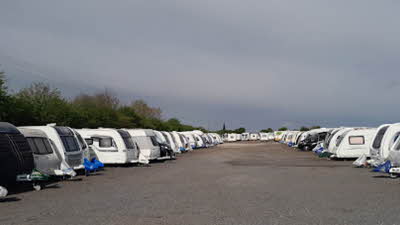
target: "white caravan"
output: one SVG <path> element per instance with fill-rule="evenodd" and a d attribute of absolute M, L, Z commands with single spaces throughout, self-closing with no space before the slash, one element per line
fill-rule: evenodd
<path fill-rule="evenodd" d="M 250 141 L 256 141 L 260 139 L 260 135 L 257 133 L 251 133 L 250 136 Z"/>
<path fill-rule="evenodd" d="M 358 158 L 364 155 L 369 157 L 371 143 L 376 132 L 375 128 L 370 129 L 356 129 L 350 130 L 339 137 L 336 143 L 336 147 L 337 147 L 330 157 L 333 158 Z"/>
<path fill-rule="evenodd" d="M 395 142 L 390 150 L 388 158 L 389 161 L 390 159 L 391 164 L 391 168 L 389 172 L 391 176 L 392 177 L 394 178 L 399 176 L 400 172 L 400 140 L 399 136 L 397 136 Z"/>
<path fill-rule="evenodd" d="M 202 136 L 204 142 L 205 140 L 205 144 L 208 149 L 208 147 L 212 147 L 216 144 L 215 143 L 213 139 L 210 134 L 203 134 Z"/>
<path fill-rule="evenodd" d="M 344 128 L 339 130 L 334 134 L 332 135 L 329 141 L 327 148 L 326 148 L 329 153 L 333 154 L 335 153 L 337 149 L 340 144 L 341 140 L 343 140 L 344 136 L 346 136 L 348 132 L 349 132 L 355 128 Z"/>
<path fill-rule="evenodd" d="M 79 129 L 75 130 L 86 140 L 86 142 L 90 145 L 96 156 L 98 160 L 105 164 L 121 164 L 138 163 L 138 151 L 128 132 L 121 130 L 114 129 L 108 128 L 100 128 L 98 129 Z"/>
<path fill-rule="evenodd" d="M 242 139 L 241 134 L 236 134 L 236 141 L 241 141 Z"/>
<path fill-rule="evenodd" d="M 236 138 L 236 134 L 234 133 L 230 133 L 229 135 L 228 133 L 227 141 L 230 142 L 236 142 L 237 141 Z"/>
<path fill-rule="evenodd" d="M 171 136 L 172 136 L 180 152 L 186 151 L 187 150 L 185 144 L 185 142 L 182 136 L 175 131 L 173 131 L 172 133 L 171 131 Z"/>
<path fill-rule="evenodd" d="M 182 133 L 185 137 L 189 144 L 191 149 L 195 149 L 197 148 L 196 141 L 192 133 L 190 132 L 181 132 L 181 135 Z"/>
<path fill-rule="evenodd" d="M 244 141 L 249 141 L 250 137 L 250 133 L 242 133 L 241 136 L 241 140 Z"/>
<path fill-rule="evenodd" d="M 299 142 L 302 136 L 302 135 L 304 132 L 299 131 L 296 135 L 293 143 L 295 144 L 293 145 L 297 145 Z"/>
<path fill-rule="evenodd" d="M 223 142 L 221 138 L 218 134 L 214 133 L 210 133 L 210 135 L 211 135 L 213 139 L 215 144 L 218 145 L 218 144 L 222 144 Z"/>
<path fill-rule="evenodd" d="M 400 133 L 400 123 L 395 123 L 397 124 L 386 124 L 379 127 L 373 139 L 373 142 L 371 143 L 370 148 L 371 159 L 369 163 L 375 166 L 386 160 L 389 155 L 390 150 L 393 146 L 396 140 Z"/>
<path fill-rule="evenodd" d="M 139 151 L 139 162 L 142 163 L 149 163 L 149 161 L 157 159 L 160 157 L 160 148 L 155 136 L 154 132 L 152 130 L 140 129 L 122 129 L 128 132 L 134 141 L 138 145 Z"/>
<path fill-rule="evenodd" d="M 218 141 L 219 141 L 219 144 L 223 144 L 224 142 L 223 138 L 218 134 L 215 133 L 214 135 L 216 136 Z"/>
<path fill-rule="evenodd" d="M 56 126 L 54 124 L 50 124 L 46 126 L 39 126 L 21 127 L 24 128 L 29 128 L 43 131 L 47 136 L 54 144 L 59 152 L 59 154 L 62 158 L 64 167 L 61 169 L 67 172 L 69 167 L 75 169 L 84 169 L 83 162 L 84 156 L 78 140 L 71 128 L 66 127 Z"/>
<path fill-rule="evenodd" d="M 175 153 L 181 153 L 180 149 L 171 134 L 171 133 L 163 131 L 162 133 L 161 131 L 162 134 L 165 138 L 167 142 L 170 146 L 174 152 Z"/>
<path fill-rule="evenodd" d="M 229 138 L 229 134 L 227 133 L 223 134 L 223 136 L 222 138 L 224 139 L 222 140 L 227 142 Z"/>
<path fill-rule="evenodd" d="M 181 139 L 183 142 L 186 149 L 186 151 L 192 151 L 193 149 L 188 137 L 183 134 L 179 133 L 179 135 L 181 138 Z"/>
<path fill-rule="evenodd" d="M 61 170 L 62 164 L 63 161 L 59 151 L 56 147 L 54 143 L 47 137 L 46 133 L 40 130 L 28 128 L 18 128 L 19 131 L 24 135 L 27 140 L 29 145 L 32 150 L 34 159 L 35 169 L 41 173 L 52 176 L 61 176 L 68 175 L 68 172 L 72 172 L 73 170 L 67 166 L 66 171 Z"/>
<path fill-rule="evenodd" d="M 269 134 L 267 133 L 260 133 L 260 141 L 268 141 L 269 139 Z"/>
<path fill-rule="evenodd" d="M 193 133 L 193 137 L 195 138 L 196 144 L 196 148 L 202 148 L 206 147 L 204 142 L 202 138 L 199 134 L 195 133 Z"/>

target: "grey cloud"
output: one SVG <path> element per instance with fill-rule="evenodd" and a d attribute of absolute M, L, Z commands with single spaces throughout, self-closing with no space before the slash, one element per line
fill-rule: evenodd
<path fill-rule="evenodd" d="M 47 0 L 39 1 L 26 1 L 12 0 L 3 2 L 0 11 L 0 28 L 5 35 L 0 35 L 0 63 L 11 77 L 13 87 L 17 89 L 32 80 L 44 79 L 62 88 L 71 96 L 77 91 L 92 91 L 108 87 L 116 91 L 124 98 L 143 97 L 152 103 L 162 105 L 167 116 L 178 116 L 189 122 L 206 124 L 222 121 L 255 129 L 286 124 L 325 124 L 330 127 L 343 123 L 377 124 L 382 121 L 395 120 L 400 107 L 392 103 L 399 90 L 400 32 L 398 28 L 400 2 L 392 1 L 357 0 L 353 1 L 303 0 L 295 1 L 221 0 L 205 1 L 183 0 L 157 1 L 121 1 L 89 0 L 56 2 Z"/>

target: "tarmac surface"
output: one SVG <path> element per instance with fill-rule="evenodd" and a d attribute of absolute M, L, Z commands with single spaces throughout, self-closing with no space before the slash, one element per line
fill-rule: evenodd
<path fill-rule="evenodd" d="M 142 225 L 231 225 L 300 224 L 400 224 L 400 180 L 394 180 L 380 174 L 371 173 L 368 169 L 356 169 L 351 166 L 352 161 L 331 161 L 318 158 L 310 152 L 300 152 L 277 143 L 266 143 L 251 142 L 247 143 L 229 143 L 210 149 L 199 150 L 178 156 L 178 160 L 152 164 L 152 167 L 108 167 L 98 175 L 87 177 L 81 176 L 82 181 L 64 181 L 55 186 L 39 191 L 27 191 L 15 193 L 0 202 L 0 225 L 15 224 L 32 224 L 39 225 L 70 224 L 123 225 L 127 224 Z"/>

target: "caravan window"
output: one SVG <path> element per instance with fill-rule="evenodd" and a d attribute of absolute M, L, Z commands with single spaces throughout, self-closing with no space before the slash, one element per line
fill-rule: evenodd
<path fill-rule="evenodd" d="M 398 141 L 397 146 L 395 146 L 395 150 L 400 151 L 400 141 L 399 143 Z"/>
<path fill-rule="evenodd" d="M 121 130 L 117 130 L 118 134 L 119 133 L 123 140 L 125 144 L 127 149 L 135 149 L 135 147 L 130 135 L 127 131 Z"/>
<path fill-rule="evenodd" d="M 109 148 L 114 146 L 113 141 L 113 139 L 111 138 L 99 138 L 99 147 L 104 148 Z"/>
<path fill-rule="evenodd" d="M 349 144 L 352 145 L 363 145 L 365 144 L 365 140 L 364 136 L 350 136 L 349 139 Z"/>
<path fill-rule="evenodd" d="M 327 135 L 327 132 L 323 132 L 323 133 L 318 134 L 318 141 L 326 140 L 325 139 Z"/>
<path fill-rule="evenodd" d="M 171 144 L 169 139 L 167 135 L 164 133 L 162 133 L 163 137 L 165 138 L 167 143 L 170 144 Z"/>
<path fill-rule="evenodd" d="M 93 145 L 93 140 L 94 139 L 89 138 L 85 139 L 85 141 L 87 144 L 88 145 Z"/>
<path fill-rule="evenodd" d="M 336 133 L 340 131 L 340 129 L 337 130 L 333 132 L 328 136 L 327 137 L 326 145 L 327 143 L 329 145 L 330 142 Z"/>
<path fill-rule="evenodd" d="M 155 136 L 150 136 L 151 141 L 154 147 L 155 146 L 159 146 L 159 145 L 158 141 L 157 141 Z"/>
<path fill-rule="evenodd" d="M 80 134 L 76 132 L 76 135 L 83 149 L 86 149 L 87 147 L 87 146 L 86 142 L 85 142 Z"/>
<path fill-rule="evenodd" d="M 37 137 L 35 138 L 30 137 L 28 138 L 27 139 L 28 143 L 32 150 L 34 154 L 43 155 L 49 154 L 53 153 L 52 149 L 49 143 L 46 139 Z"/>
<path fill-rule="evenodd" d="M 61 137 L 60 137 L 62 141 L 65 148 L 66 152 L 73 152 L 80 151 L 79 145 L 78 145 L 77 141 L 74 136 L 63 136 Z"/>
<path fill-rule="evenodd" d="M 390 126 L 386 126 L 379 130 L 374 140 L 373 144 L 373 148 L 378 149 L 381 147 L 382 140 L 385 134 L 389 127 Z"/>

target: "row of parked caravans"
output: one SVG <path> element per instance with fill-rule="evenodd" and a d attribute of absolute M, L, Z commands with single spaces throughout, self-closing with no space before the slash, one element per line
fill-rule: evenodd
<path fill-rule="evenodd" d="M 295 131 L 291 131 L 283 132 L 280 137 L 276 137 L 276 140 L 302 150 L 308 150 L 313 151 L 321 157 L 338 158 L 358 158 L 354 164 L 355 166 L 369 166 L 379 168 L 385 164 L 385 172 L 395 175 L 400 173 L 400 122 L 393 124 L 384 124 L 377 128 L 355 127 L 325 128 L 317 129 L 305 132 Z"/>
<path fill-rule="evenodd" d="M 267 141 L 274 140 L 275 135 L 273 134 L 275 133 L 246 133 L 238 134 L 234 133 L 230 133 L 228 134 L 224 134 L 223 136 L 223 140 L 227 142 L 246 141 Z"/>
<path fill-rule="evenodd" d="M 194 149 L 210 147 L 223 143 L 222 138 L 216 133 L 204 133 L 200 131 L 182 132 L 163 132 L 145 129 L 113 129 L 109 128 L 87 129 L 74 129 L 53 124 L 42 126 L 16 127 L 8 123 L 0 122 L 0 196 L 7 192 L 1 186 L 6 187 L 16 181 L 32 181 L 35 189 L 40 189 L 45 182 L 69 178 L 76 176 L 76 171 L 80 170 L 85 171 L 86 175 L 101 168 L 106 164 L 128 164 L 133 163 L 148 164 L 151 160 L 174 158 L 176 153 L 190 151 Z"/>

